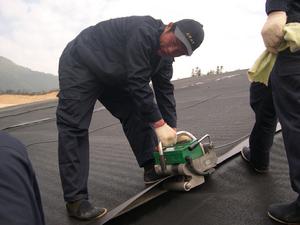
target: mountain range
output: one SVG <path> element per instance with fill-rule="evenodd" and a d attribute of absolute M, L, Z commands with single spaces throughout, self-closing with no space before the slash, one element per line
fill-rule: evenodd
<path fill-rule="evenodd" d="M 25 93 L 29 94 L 32 93 L 40 93 L 52 91 L 58 89 L 58 77 L 52 74 L 35 71 L 25 67 L 16 64 L 12 61 L 0 55 L 0 93 Z"/>

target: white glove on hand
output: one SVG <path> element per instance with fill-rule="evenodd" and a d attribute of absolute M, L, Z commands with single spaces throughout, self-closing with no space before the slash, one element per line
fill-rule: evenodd
<path fill-rule="evenodd" d="M 177 143 L 184 143 L 192 140 L 192 139 L 189 135 L 182 133 L 184 134 L 181 134 L 177 135 Z"/>
<path fill-rule="evenodd" d="M 286 12 L 282 11 L 274 11 L 268 15 L 268 17 L 262 29 L 261 34 L 265 45 L 268 51 L 275 54 L 278 52 L 278 48 L 280 44 L 283 39 L 284 34 L 283 29 L 286 23 L 287 19 Z"/>
<path fill-rule="evenodd" d="M 162 145 L 165 147 L 171 146 L 176 144 L 176 137 L 177 139 L 176 131 L 168 125 L 165 122 L 165 124 L 155 129 L 156 134 L 159 140 L 160 142 L 161 140 Z"/>

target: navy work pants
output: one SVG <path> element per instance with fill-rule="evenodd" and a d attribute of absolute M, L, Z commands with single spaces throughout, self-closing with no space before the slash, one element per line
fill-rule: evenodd
<path fill-rule="evenodd" d="M 82 65 L 77 57 L 69 52 L 71 48 L 67 47 L 60 59 L 59 70 L 59 81 L 60 87 L 59 100 L 57 110 L 57 124 L 59 135 L 59 144 L 58 148 L 59 154 L 59 166 L 65 201 L 70 202 L 82 199 L 88 199 L 88 190 L 87 183 L 89 171 L 89 135 L 88 131 L 92 116 L 95 103 L 99 100 L 111 114 L 120 120 L 125 134 L 140 166 L 142 167 L 144 163 L 153 158 L 152 154 L 157 144 L 157 139 L 153 128 L 147 123 L 142 120 L 130 96 L 129 92 L 126 88 L 121 86 L 112 88 L 108 87 L 98 80 L 86 67 Z"/>
<path fill-rule="evenodd" d="M 9 135 L 0 131 L 0 224 L 7 225 L 43 225 L 45 224 L 39 189 L 35 175 L 25 147 L 21 142 Z"/>
<path fill-rule="evenodd" d="M 299 194 L 298 201 L 300 206 L 300 51 L 292 53 L 288 50 L 279 53 L 270 77 L 271 81 L 274 104 L 278 118 L 282 126 L 282 131 L 289 167 L 290 179 L 293 190 Z"/>
<path fill-rule="evenodd" d="M 272 146 L 277 123 L 277 119 L 273 103 L 272 92 L 271 87 L 258 82 L 252 82 L 250 88 L 250 104 L 252 108 L 255 113 L 255 123 L 250 135 L 249 142 L 249 146 L 251 150 L 251 161 L 257 166 L 265 168 L 269 166 L 269 156 L 271 146 Z"/>

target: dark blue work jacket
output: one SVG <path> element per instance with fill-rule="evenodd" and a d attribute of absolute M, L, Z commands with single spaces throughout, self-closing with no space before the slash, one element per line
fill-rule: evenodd
<path fill-rule="evenodd" d="M 128 89 L 134 101 L 146 122 L 154 122 L 162 118 L 172 127 L 176 127 L 176 115 L 174 94 L 173 93 L 174 89 L 173 85 L 170 81 L 173 73 L 172 64 L 175 58 L 171 57 L 162 57 L 157 54 L 159 47 L 159 38 L 165 26 L 161 20 L 157 20 L 149 16 L 134 16 L 114 19 L 101 22 L 82 31 L 68 46 L 72 48 L 71 52 L 79 58 L 79 61 L 84 65 L 105 85 L 113 87 L 124 86 Z M 156 102 L 150 84 L 151 80 L 155 92 Z"/>

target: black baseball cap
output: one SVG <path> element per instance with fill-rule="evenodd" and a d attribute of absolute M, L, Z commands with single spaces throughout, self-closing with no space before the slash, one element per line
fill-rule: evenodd
<path fill-rule="evenodd" d="M 184 19 L 174 23 L 176 26 L 174 32 L 175 36 L 183 43 L 187 50 L 188 56 L 192 55 L 193 51 L 200 46 L 204 38 L 204 34 L 203 25 L 196 21 L 191 19 Z"/>

